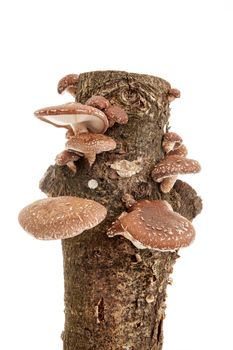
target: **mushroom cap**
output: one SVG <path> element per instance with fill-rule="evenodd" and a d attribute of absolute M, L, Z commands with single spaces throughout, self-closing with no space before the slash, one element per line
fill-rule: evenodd
<path fill-rule="evenodd" d="M 110 103 L 105 97 L 98 95 L 93 95 L 93 96 L 89 98 L 86 102 L 86 105 L 92 106 L 101 110 L 103 110 L 109 107 L 110 107 Z"/>
<path fill-rule="evenodd" d="M 173 150 L 178 149 L 181 145 L 183 141 L 182 139 L 177 133 L 173 132 L 168 132 L 163 135 L 162 147 L 165 153 L 167 153 Z"/>
<path fill-rule="evenodd" d="M 77 136 L 71 137 L 67 141 L 65 146 L 67 150 L 74 151 L 74 152 L 86 154 L 86 153 L 93 152 L 96 154 L 103 152 L 112 150 L 116 148 L 116 142 L 111 137 L 101 134 L 88 133 L 84 133 Z"/>
<path fill-rule="evenodd" d="M 76 161 L 80 158 L 78 154 L 77 156 L 77 153 L 72 152 L 65 150 L 63 151 L 57 155 L 55 159 L 55 163 L 60 166 L 63 166 L 72 161 L 72 162 Z"/>
<path fill-rule="evenodd" d="M 169 151 L 169 155 L 168 153 L 169 157 L 171 155 L 176 155 L 184 157 L 186 157 L 188 153 L 187 147 L 183 144 L 178 148 L 174 148 L 176 149 Z"/>
<path fill-rule="evenodd" d="M 107 129 L 109 125 L 108 120 L 106 116 L 103 112 L 98 109 L 91 106 L 84 105 L 80 103 L 75 102 L 71 102 L 56 106 L 46 107 L 35 111 L 34 115 L 40 119 L 53 125 L 57 127 L 64 127 L 69 129 L 71 128 L 75 130 L 78 129 L 78 125 L 82 123 L 82 125 L 85 124 L 86 128 L 91 132 L 100 133 L 104 133 Z"/>
<path fill-rule="evenodd" d="M 199 172 L 201 169 L 201 167 L 198 161 L 192 159 L 188 159 L 181 156 L 175 155 L 168 155 L 160 161 L 155 167 L 151 174 L 153 180 L 157 182 L 161 182 L 164 178 L 174 175 L 184 174 L 195 173 Z"/>
<path fill-rule="evenodd" d="M 63 77 L 63 78 L 59 80 L 57 88 L 58 93 L 61 94 L 67 90 L 74 96 L 76 95 L 76 89 L 77 83 L 79 79 L 79 75 L 75 74 L 70 74 Z"/>
<path fill-rule="evenodd" d="M 128 210 L 130 212 L 137 209 L 140 209 L 149 207 L 153 207 L 155 201 L 147 200 L 148 199 L 145 199 L 138 201 L 133 204 Z M 171 206 L 167 201 L 163 200 L 161 200 L 160 202 L 159 200 L 161 208 L 163 205 L 164 207 L 165 208 L 169 208 L 167 209 L 173 210 Z"/>
<path fill-rule="evenodd" d="M 61 197 L 51 197 L 39 200 L 36 201 L 22 209 L 19 214 L 19 222 L 23 229 L 38 239 L 45 240 L 65 239 L 73 237 L 80 234 L 84 231 L 92 228 L 100 223 L 106 217 L 107 211 L 104 206 L 92 200 L 68 196 L 63 196 Z"/>
<path fill-rule="evenodd" d="M 195 237 L 195 231 L 190 221 L 179 214 L 173 211 L 172 207 L 166 201 L 160 200 L 154 200 L 152 201 L 144 201 L 140 202 L 134 206 L 135 209 L 128 213 L 123 213 L 112 226 L 107 233 L 110 238 L 117 235 L 122 235 L 129 240 L 139 249 L 147 249 L 166 251 L 170 251 L 185 247 L 191 244 Z"/>
<path fill-rule="evenodd" d="M 173 175 L 175 176 L 171 176 L 164 178 L 160 185 L 160 191 L 163 193 L 169 193 L 173 187 L 178 177 L 179 176 Z"/>
<path fill-rule="evenodd" d="M 180 92 L 178 89 L 174 88 L 170 88 L 168 92 L 168 98 L 169 102 L 170 102 L 176 99 L 176 98 L 180 98 L 181 93 Z"/>
<path fill-rule="evenodd" d="M 115 105 L 111 105 L 111 106 L 106 109 L 105 108 L 105 113 L 110 122 L 115 122 L 119 124 L 126 124 L 128 121 L 128 116 L 126 112 L 120 107 Z"/>

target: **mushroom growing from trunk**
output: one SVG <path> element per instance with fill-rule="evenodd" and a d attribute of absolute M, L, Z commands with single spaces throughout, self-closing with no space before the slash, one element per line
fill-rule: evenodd
<path fill-rule="evenodd" d="M 34 115 L 41 120 L 51 124 L 57 127 L 63 127 L 69 129 L 71 134 L 77 134 L 90 132 L 97 133 L 104 133 L 110 125 L 106 116 L 103 112 L 96 108 L 79 103 L 75 102 L 70 102 L 62 105 L 47 107 L 35 111 Z"/>
<path fill-rule="evenodd" d="M 171 102 L 177 98 L 180 98 L 181 93 L 180 92 L 178 89 L 174 88 L 170 88 L 168 92 L 168 98 L 169 102 Z"/>
<path fill-rule="evenodd" d="M 64 76 L 58 83 L 57 90 L 59 94 L 61 94 L 66 91 L 70 93 L 72 96 L 76 96 L 77 92 L 77 84 L 79 79 L 79 75 L 75 74 L 71 74 Z"/>
<path fill-rule="evenodd" d="M 104 111 L 108 118 L 110 127 L 112 127 L 115 123 L 122 124 L 126 124 L 128 121 L 128 116 L 126 112 L 121 107 L 116 105 L 113 105 L 109 107 Z"/>
<path fill-rule="evenodd" d="M 195 231 L 190 221 L 174 211 L 171 206 L 167 201 L 159 200 L 155 200 L 151 201 L 147 200 L 143 200 L 133 205 L 129 213 L 123 212 L 113 224 L 110 228 L 107 233 L 110 238 L 119 235 L 121 235 L 128 239 L 139 249 L 148 249 L 164 251 L 172 251 L 180 248 L 189 246 L 195 238 Z"/>
<path fill-rule="evenodd" d="M 97 154 L 108 151 L 113 150 L 116 148 L 116 143 L 112 138 L 105 135 L 100 134 L 88 133 L 84 133 L 86 134 L 81 134 L 76 137 L 75 136 L 70 138 L 69 139 L 66 143 L 66 150 L 74 152 L 81 156 L 84 156 L 88 161 L 91 167 L 95 161 L 96 157 L 96 153 Z"/>
<path fill-rule="evenodd" d="M 180 147 L 173 150 L 169 151 L 169 155 L 168 153 L 169 157 L 171 155 L 175 155 L 183 157 L 186 157 L 188 153 L 187 147 L 186 147 L 183 143 Z"/>
<path fill-rule="evenodd" d="M 182 139 L 177 133 L 173 132 L 166 132 L 163 137 L 162 146 L 162 148 L 165 153 L 169 153 L 171 151 L 178 149 L 181 145 L 183 141 Z"/>
<path fill-rule="evenodd" d="M 110 107 L 110 103 L 105 97 L 97 95 L 94 95 L 88 99 L 85 104 L 99 109 L 101 110 L 105 110 L 106 108 Z"/>
<path fill-rule="evenodd" d="M 88 230 L 94 227 L 104 220 L 107 214 L 106 208 L 102 205 L 92 200 L 69 196 L 64 196 L 60 197 L 47 198 L 38 200 L 27 206 L 19 212 L 19 222 L 23 229 L 38 239 L 43 240 L 55 240 L 71 238 L 82 233 L 83 231 Z"/>
<path fill-rule="evenodd" d="M 108 119 L 109 123 L 109 127 L 112 127 L 115 123 L 122 124 L 126 124 L 128 121 L 128 116 L 124 109 L 117 105 L 111 105 L 109 101 L 105 98 L 102 96 L 97 95 L 93 95 L 91 98 L 86 101 L 86 104 L 92 106 L 101 110 L 105 113 Z"/>
<path fill-rule="evenodd" d="M 191 159 L 184 158 L 183 156 L 173 155 L 168 155 L 164 158 L 156 165 L 151 174 L 152 178 L 155 182 L 161 182 L 160 188 L 163 193 L 168 193 L 172 188 L 176 180 L 178 175 L 185 174 L 197 173 L 202 169 L 198 161 Z"/>
<path fill-rule="evenodd" d="M 77 168 L 76 170 L 76 166 L 74 162 L 78 160 L 80 157 L 78 154 L 70 151 L 65 150 L 63 151 L 57 155 L 55 159 L 55 163 L 59 166 L 64 166 L 66 165 L 75 175 Z"/>

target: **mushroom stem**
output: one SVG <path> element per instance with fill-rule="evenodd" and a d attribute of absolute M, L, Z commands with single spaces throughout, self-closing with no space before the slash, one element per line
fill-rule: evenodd
<path fill-rule="evenodd" d="M 75 161 L 71 161 L 67 162 L 66 166 L 70 169 L 73 174 L 76 174 L 77 170 L 76 166 L 74 162 Z"/>
<path fill-rule="evenodd" d="M 74 133 L 74 135 L 80 135 L 78 134 L 88 133 L 88 131 L 87 127 L 85 123 L 77 123 L 75 124 L 74 124 L 71 126 Z"/>
<path fill-rule="evenodd" d="M 178 177 L 179 176 L 169 176 L 171 177 L 165 178 L 163 179 L 160 185 L 160 188 L 161 192 L 166 193 L 170 192 L 170 191 L 173 187 Z"/>
<path fill-rule="evenodd" d="M 95 151 L 88 151 L 90 152 L 86 152 L 84 156 L 86 156 L 84 157 L 88 160 L 90 167 L 93 165 L 96 159 L 96 155 Z"/>

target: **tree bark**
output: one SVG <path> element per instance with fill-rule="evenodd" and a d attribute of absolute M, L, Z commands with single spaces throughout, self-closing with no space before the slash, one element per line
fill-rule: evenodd
<path fill-rule="evenodd" d="M 201 200 L 190 186 L 178 180 L 169 194 L 162 194 L 157 184 L 151 180 L 150 173 L 154 166 L 163 156 L 161 142 L 165 127 L 168 121 L 170 111 L 168 97 L 170 87 L 169 83 L 157 77 L 116 71 L 96 71 L 80 75 L 76 100 L 83 103 L 93 95 L 101 95 L 109 99 L 111 103 L 121 105 L 129 114 L 129 122 L 125 125 L 115 125 L 105 133 L 116 140 L 117 148 L 113 151 L 100 154 L 91 169 L 84 158 L 77 161 L 77 172 L 75 176 L 66 167 L 50 166 L 40 183 L 40 189 L 50 196 L 71 195 L 92 199 L 106 206 L 108 210 L 108 216 L 100 225 L 74 238 L 62 241 L 64 262 L 65 298 L 65 327 L 62 336 L 65 350 L 161 350 L 163 342 L 163 322 L 165 315 L 166 288 L 169 281 L 169 275 L 178 256 L 177 252 L 159 252 L 147 250 L 139 250 L 123 237 L 107 238 L 106 231 L 111 223 L 126 209 L 123 195 L 130 194 L 137 200 L 144 199 L 166 199 L 172 206 L 174 210 L 191 220 L 201 211 Z M 143 169 L 129 178 L 120 177 L 110 164 L 123 159 L 136 162 Z M 94 178 L 98 183 L 97 189 L 90 189 L 87 182 Z"/>

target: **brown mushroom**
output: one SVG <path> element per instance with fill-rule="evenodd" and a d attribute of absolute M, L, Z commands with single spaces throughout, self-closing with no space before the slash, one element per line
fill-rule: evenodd
<path fill-rule="evenodd" d="M 173 176 L 169 176 L 171 177 L 164 178 L 160 185 L 160 188 L 161 192 L 165 193 L 169 193 L 170 191 L 173 187 L 178 177 L 179 176 L 175 175 Z"/>
<path fill-rule="evenodd" d="M 178 149 L 181 145 L 183 141 L 182 139 L 177 133 L 173 132 L 167 132 L 163 135 L 162 146 L 163 150 L 165 153 L 169 153 L 171 151 Z"/>
<path fill-rule="evenodd" d="M 110 103 L 105 97 L 97 95 L 93 95 L 92 97 L 87 100 L 85 104 L 99 109 L 102 110 L 106 109 L 106 108 L 110 107 Z"/>
<path fill-rule="evenodd" d="M 113 237 L 117 235 L 121 235 L 128 239 L 139 249 L 148 249 L 164 251 L 173 251 L 180 248 L 185 247 L 191 244 L 195 237 L 195 231 L 190 221 L 174 211 L 168 202 L 161 200 L 156 200 L 150 201 L 148 200 L 138 201 L 138 204 L 133 205 L 129 213 L 123 212 L 109 229 L 107 233 L 108 237 Z"/>
<path fill-rule="evenodd" d="M 155 182 L 162 182 L 160 189 L 164 193 L 169 192 L 172 188 L 179 174 L 187 174 L 200 172 L 201 168 L 200 164 L 196 160 L 184 158 L 184 157 L 176 155 L 168 155 L 158 163 L 155 167 L 151 174 L 152 178 Z"/>
<path fill-rule="evenodd" d="M 71 137 L 75 136 L 73 129 L 68 129 L 66 132 L 65 137 L 68 139 Z"/>
<path fill-rule="evenodd" d="M 71 137 L 66 143 L 66 149 L 69 151 L 75 152 L 79 155 L 84 156 L 88 161 L 91 167 L 95 161 L 96 157 L 96 154 L 112 150 L 116 148 L 116 142 L 111 138 L 105 135 L 100 134 L 88 133 L 84 133 L 86 134 L 81 134 L 76 137 Z"/>
<path fill-rule="evenodd" d="M 168 155 L 170 156 L 171 155 L 175 155 L 183 157 L 186 157 L 188 153 L 188 151 L 185 145 L 181 145 L 180 147 L 175 149 L 171 151 L 170 151 Z"/>
<path fill-rule="evenodd" d="M 128 210 L 131 210 L 129 209 L 133 207 L 132 206 L 136 203 L 136 201 L 132 194 L 128 193 L 125 193 L 122 197 L 121 199 L 122 201 L 125 205 Z"/>
<path fill-rule="evenodd" d="M 106 116 L 103 112 L 96 108 L 89 106 L 84 105 L 76 102 L 72 102 L 61 105 L 48 107 L 46 107 L 38 110 L 34 113 L 36 117 L 43 121 L 47 122 L 57 127 L 62 127 L 73 130 L 74 134 L 85 133 L 85 132 L 104 133 L 109 126 L 108 120 Z"/>
<path fill-rule="evenodd" d="M 112 127 L 115 123 L 122 124 L 126 124 L 128 121 L 128 116 L 126 112 L 120 107 L 116 105 L 111 105 L 111 106 L 104 110 L 109 122 L 109 127 Z"/>
<path fill-rule="evenodd" d="M 77 93 L 77 84 L 79 79 L 79 75 L 75 74 L 71 74 L 64 76 L 58 83 L 57 90 L 59 94 L 61 94 L 66 91 L 68 91 L 71 95 L 75 97 Z"/>
<path fill-rule="evenodd" d="M 178 89 L 174 88 L 170 88 L 168 92 L 168 101 L 171 102 L 177 98 L 180 98 L 181 93 L 180 92 Z"/>
<path fill-rule="evenodd" d="M 68 196 L 63 196 L 61 197 L 52 197 L 39 200 L 36 201 L 22 209 L 19 214 L 19 222 L 23 229 L 38 239 L 45 240 L 67 239 L 73 237 L 82 233 L 83 231 L 88 230 L 99 224 L 106 217 L 107 211 L 104 206 L 92 200 Z"/>
<path fill-rule="evenodd" d="M 76 153 L 72 152 L 65 150 L 63 151 L 57 155 L 55 159 L 55 163 L 59 166 L 64 166 L 66 165 L 75 175 L 77 168 L 76 170 L 76 166 L 74 162 L 78 160 L 81 157 Z"/>
<path fill-rule="evenodd" d="M 111 105 L 109 101 L 105 98 L 103 96 L 95 95 L 94 95 L 86 101 L 86 104 L 102 110 L 106 115 L 108 119 L 109 123 L 109 127 L 113 126 L 115 122 L 119 124 L 126 124 L 128 121 L 128 116 L 126 112 L 119 106 L 115 105 Z"/>

